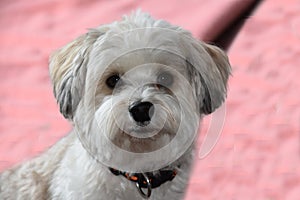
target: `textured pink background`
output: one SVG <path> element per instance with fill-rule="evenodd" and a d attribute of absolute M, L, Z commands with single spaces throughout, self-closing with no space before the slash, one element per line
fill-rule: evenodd
<path fill-rule="evenodd" d="M 300 147 L 300 100 L 299 96 L 300 80 L 300 2 L 296 0 L 266 0 L 247 22 L 230 49 L 229 55 L 233 68 L 233 73 L 229 85 L 228 99 L 226 103 L 226 119 L 221 137 L 212 152 L 203 159 L 197 159 L 186 199 L 190 200 L 207 199 L 280 200 L 284 199 L 293 200 L 300 199 L 300 161 L 299 157 Z M 221 0 L 157 1 L 148 1 L 122 0 L 108 1 L 78 0 L 74 1 L 48 0 L 41 1 L 1 0 L 0 5 L 0 169 L 1 170 L 37 155 L 67 133 L 70 127 L 59 113 L 53 94 L 48 74 L 47 62 L 50 52 L 65 44 L 92 27 L 118 19 L 123 15 L 138 7 L 150 13 L 156 18 L 162 18 L 188 29 L 198 38 L 211 39 L 222 27 L 248 1 L 236 0 Z M 199 151 L 210 120 L 205 119 L 198 146 Z"/>

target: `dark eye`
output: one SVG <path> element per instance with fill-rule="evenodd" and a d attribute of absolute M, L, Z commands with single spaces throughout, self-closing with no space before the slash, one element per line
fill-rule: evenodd
<path fill-rule="evenodd" d="M 113 89 L 116 85 L 119 80 L 120 80 L 120 76 L 116 74 L 111 76 L 106 80 L 106 84 L 109 88 Z"/>
<path fill-rule="evenodd" d="M 162 73 L 158 75 L 157 79 L 157 83 L 161 85 L 166 87 L 170 87 L 173 83 L 173 77 L 170 73 L 166 72 L 162 72 Z"/>

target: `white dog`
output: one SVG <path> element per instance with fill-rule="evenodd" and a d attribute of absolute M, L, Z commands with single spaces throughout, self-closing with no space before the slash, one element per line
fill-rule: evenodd
<path fill-rule="evenodd" d="M 71 121 L 74 127 L 73 131 L 41 156 L 3 172 L 0 176 L 0 200 L 26 199 L 31 200 L 55 199 L 66 200 L 123 200 L 148 198 L 154 200 L 171 199 L 183 199 L 193 159 L 194 143 L 201 117 L 212 112 L 221 105 L 226 96 L 227 80 L 230 73 L 230 65 L 224 52 L 218 48 L 194 39 L 189 32 L 162 20 L 155 20 L 148 15 L 138 11 L 120 21 L 93 29 L 54 53 L 50 59 L 50 73 L 54 88 L 54 93 L 63 116 Z"/>

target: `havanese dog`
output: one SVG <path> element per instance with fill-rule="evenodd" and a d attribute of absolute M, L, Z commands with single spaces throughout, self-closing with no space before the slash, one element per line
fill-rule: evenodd
<path fill-rule="evenodd" d="M 202 117 L 215 111 L 223 102 L 226 96 L 227 82 L 231 69 L 227 56 L 220 48 L 197 40 L 189 32 L 162 20 L 156 20 L 141 11 L 137 11 L 119 21 L 92 29 L 57 51 L 50 58 L 50 74 L 55 94 L 62 115 L 71 122 L 74 128 L 69 134 L 40 156 L 3 172 L 0 176 L 0 200 L 9 200 L 131 200 L 135 199 L 170 200 L 183 199 L 193 161 L 194 144 L 199 130 L 199 123 Z"/>

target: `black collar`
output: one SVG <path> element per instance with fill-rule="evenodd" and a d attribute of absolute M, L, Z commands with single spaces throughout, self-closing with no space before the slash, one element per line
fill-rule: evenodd
<path fill-rule="evenodd" d="M 154 174 L 153 172 L 139 173 L 132 173 L 120 171 L 112 168 L 109 168 L 109 169 L 113 174 L 117 176 L 120 175 L 124 176 L 127 179 L 133 182 L 138 183 L 141 188 L 148 188 L 149 186 L 145 177 L 145 174 L 149 180 L 152 190 L 154 188 L 156 188 L 168 181 L 172 181 L 176 175 L 177 173 L 178 172 L 174 169 L 175 170 L 160 170 L 156 173 Z"/>

